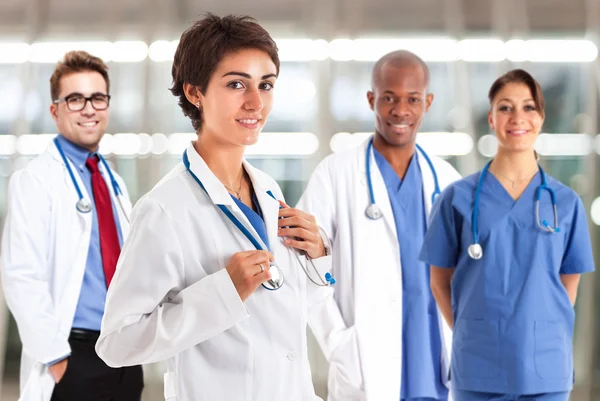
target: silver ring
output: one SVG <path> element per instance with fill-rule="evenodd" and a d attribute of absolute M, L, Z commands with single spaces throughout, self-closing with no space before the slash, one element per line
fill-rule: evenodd
<path fill-rule="evenodd" d="M 264 268 L 262 264 L 259 263 L 258 265 L 259 265 L 261 269 L 261 273 L 264 272 Z"/>

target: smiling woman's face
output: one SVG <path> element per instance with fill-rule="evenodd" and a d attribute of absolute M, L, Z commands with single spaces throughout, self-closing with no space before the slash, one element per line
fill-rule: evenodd
<path fill-rule="evenodd" d="M 544 120 L 543 116 L 539 111 L 531 92 L 528 86 L 522 83 L 508 83 L 495 95 L 488 116 L 488 120 L 491 128 L 496 134 L 498 141 L 498 145 L 503 151 L 517 152 L 532 151 L 537 137 L 541 130 Z"/>
<path fill-rule="evenodd" d="M 271 111 L 273 103 L 273 90 L 277 76 L 277 69 L 271 58 L 266 52 L 255 49 L 243 49 L 227 54 L 219 63 L 209 82 L 205 93 L 200 95 L 199 99 L 203 120 L 200 134 L 204 136 L 211 136 L 214 141 L 226 144 L 244 146 L 252 145 L 258 140 L 258 136 L 264 126 Z"/>

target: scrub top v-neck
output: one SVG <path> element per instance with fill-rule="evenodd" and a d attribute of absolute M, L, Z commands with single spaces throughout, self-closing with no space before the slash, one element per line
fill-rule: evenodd
<path fill-rule="evenodd" d="M 269 240 L 267 235 L 265 223 L 263 217 L 262 210 L 258 201 L 256 195 L 254 191 L 252 191 L 252 200 L 253 204 L 257 211 L 256 212 L 234 196 L 230 195 L 236 204 L 244 214 L 248 220 L 262 240 L 267 247 L 267 249 L 271 249 L 270 246 Z"/>

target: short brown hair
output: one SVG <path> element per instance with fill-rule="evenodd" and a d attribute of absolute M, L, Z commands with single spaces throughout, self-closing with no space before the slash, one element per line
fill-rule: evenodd
<path fill-rule="evenodd" d="M 500 90 L 510 83 L 520 83 L 526 85 L 530 91 L 535 104 L 536 109 L 542 117 L 545 115 L 545 102 L 542 90 L 538 82 L 533 77 L 533 76 L 526 71 L 521 69 L 517 69 L 510 71 L 498 78 L 492 85 L 489 91 L 488 96 L 490 104 L 492 103 Z"/>
<path fill-rule="evenodd" d="M 107 94 L 109 94 L 110 86 L 110 82 L 108 74 L 108 68 L 102 59 L 91 55 L 84 51 L 70 51 L 64 55 L 63 59 L 56 64 L 54 71 L 50 79 L 50 88 L 52 101 L 57 100 L 60 92 L 60 80 L 65 76 L 74 73 L 91 71 L 92 72 L 97 72 L 102 75 L 106 83 L 107 90 Z"/>
<path fill-rule="evenodd" d="M 187 100 L 183 87 L 185 83 L 197 86 L 202 94 L 206 93 L 207 87 L 210 79 L 220 61 L 230 52 L 245 49 L 256 49 L 261 50 L 268 54 L 275 65 L 278 75 L 280 64 L 276 43 L 265 29 L 252 17 L 229 15 L 222 18 L 208 12 L 203 19 L 197 21 L 182 34 L 175 54 L 172 69 L 172 75 L 173 83 L 170 89 L 173 95 L 179 98 L 179 104 L 184 114 L 191 119 L 194 128 L 197 132 L 202 126 L 202 112 Z"/>

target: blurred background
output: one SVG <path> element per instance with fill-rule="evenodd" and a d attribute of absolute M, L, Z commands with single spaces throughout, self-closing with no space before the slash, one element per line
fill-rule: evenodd
<path fill-rule="evenodd" d="M 596 173 L 600 147 L 600 57 L 600 0 L 174 0 L 0 0 L 0 227 L 6 211 L 6 192 L 10 175 L 46 148 L 56 130 L 48 110 L 50 104 L 49 79 L 56 61 L 68 50 L 85 49 L 109 62 L 112 94 L 110 125 L 100 149 L 125 180 L 134 203 L 180 160 L 181 153 L 194 132 L 169 91 L 171 60 L 179 35 L 204 12 L 246 14 L 256 17 L 278 42 L 282 66 L 275 92 L 275 107 L 258 144 L 249 149 L 247 159 L 279 181 L 289 204 L 296 204 L 316 163 L 330 153 L 361 142 L 373 130 L 373 118 L 366 99 L 373 63 L 386 52 L 402 48 L 416 52 L 429 64 L 434 102 L 422 126 L 419 141 L 428 152 L 446 157 L 463 175 L 475 172 L 494 154 L 495 142 L 487 123 L 487 91 L 494 80 L 507 70 L 518 67 L 528 69 L 541 84 L 546 98 L 546 121 L 537 145 L 545 171 L 575 189 L 585 201 L 594 245 L 599 245 L 600 205 L 600 180 Z M 577 382 L 572 401 L 600 400 L 600 337 L 595 308 L 600 308 L 600 282 L 591 274 L 581 281 L 575 343 Z M 16 327 L 0 295 L 0 400 L 17 400 L 20 342 Z M 162 364 L 145 367 L 145 401 L 162 400 Z M 314 343 L 310 354 L 317 394 L 326 395 L 327 365 Z"/>

